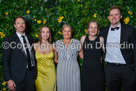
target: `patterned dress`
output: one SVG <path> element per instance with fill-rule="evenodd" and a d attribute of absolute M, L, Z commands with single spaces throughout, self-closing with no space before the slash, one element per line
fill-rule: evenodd
<path fill-rule="evenodd" d="M 79 41 L 75 39 L 71 39 L 71 41 L 68 49 L 66 50 L 65 46 L 62 40 L 58 40 L 56 43 L 56 50 L 58 53 L 58 58 L 57 73 L 57 91 L 81 91 L 80 82 L 80 70 L 79 65 L 77 60 L 78 52 L 79 52 L 81 48 L 80 41 Z"/>

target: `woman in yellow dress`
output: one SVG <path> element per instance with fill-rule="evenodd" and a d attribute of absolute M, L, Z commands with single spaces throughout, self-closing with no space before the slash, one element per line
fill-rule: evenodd
<path fill-rule="evenodd" d="M 39 42 L 34 44 L 35 53 L 37 62 L 37 78 L 35 82 L 36 87 L 36 91 L 56 91 L 56 74 L 54 60 L 53 62 L 54 56 L 54 50 L 52 45 L 51 32 L 50 28 L 46 26 L 42 26 L 44 27 L 41 27 L 39 37 L 40 42 L 39 40 Z"/>

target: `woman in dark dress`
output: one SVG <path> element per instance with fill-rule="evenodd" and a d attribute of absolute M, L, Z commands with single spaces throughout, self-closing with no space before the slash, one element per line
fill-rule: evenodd
<path fill-rule="evenodd" d="M 84 91 L 105 91 L 105 80 L 103 64 L 101 60 L 102 54 L 102 53 L 104 49 L 103 45 L 104 41 L 103 37 L 101 37 L 97 34 L 99 34 L 99 27 L 97 22 L 95 21 L 90 21 L 88 25 L 88 34 L 87 36 L 83 36 L 81 37 L 81 41 L 83 53 L 83 63 L 81 75 L 81 90 Z"/>

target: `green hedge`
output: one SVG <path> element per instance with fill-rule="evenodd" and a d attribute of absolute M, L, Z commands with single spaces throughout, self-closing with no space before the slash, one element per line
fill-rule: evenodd
<path fill-rule="evenodd" d="M 46 3 L 45 0 L 0 0 L 0 66 L 1 64 L 1 56 L 2 42 L 4 38 L 10 35 L 15 32 L 15 30 L 13 26 L 14 22 L 15 21 L 13 21 L 16 16 L 24 16 L 27 21 L 27 22 L 30 27 L 31 32 L 29 33 L 37 40 L 38 40 L 38 36 L 39 30 L 42 25 L 47 25 L 52 29 L 53 33 L 53 37 L 54 41 L 58 40 L 62 38 L 61 29 L 62 25 L 66 23 L 72 25 L 74 32 L 73 37 L 79 40 L 82 35 L 86 35 L 87 30 L 86 32 L 87 25 L 90 20 L 97 20 L 101 27 L 109 25 L 108 16 L 108 12 L 110 7 L 113 6 L 119 6 L 122 10 L 123 17 L 122 22 L 133 26 L 136 28 L 136 23 L 135 25 L 136 19 L 136 1 L 134 0 L 70 0 L 48 0 Z"/>

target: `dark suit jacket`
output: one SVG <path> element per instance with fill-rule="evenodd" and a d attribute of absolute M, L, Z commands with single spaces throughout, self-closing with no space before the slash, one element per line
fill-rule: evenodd
<path fill-rule="evenodd" d="M 120 48 L 122 54 L 125 60 L 127 65 L 131 67 L 133 70 L 135 68 L 135 64 L 136 60 L 135 61 L 136 57 L 136 30 L 135 32 L 134 27 L 128 25 L 122 24 L 121 25 L 121 33 L 120 44 L 124 43 L 129 44 L 133 44 L 133 49 L 132 47 L 128 48 L 127 47 L 123 48 Z M 106 47 L 107 38 L 109 29 L 110 26 L 102 28 L 100 30 L 100 36 L 104 37 L 104 46 Z"/>
<path fill-rule="evenodd" d="M 2 64 L 4 76 L 4 80 L 7 81 L 11 79 L 17 82 L 22 82 L 24 80 L 26 72 L 27 59 L 25 53 L 23 49 L 21 47 L 20 49 L 16 47 L 17 48 L 12 48 L 10 47 L 6 49 L 3 48 L 2 51 Z M 12 47 L 14 47 L 19 43 L 21 43 L 16 33 L 14 34 L 9 37 L 5 38 L 3 43 L 8 42 L 10 44 L 11 44 Z M 32 37 L 28 36 L 27 37 L 30 44 L 31 45 L 33 45 L 31 44 L 35 42 L 34 41 Z M 35 61 L 35 58 L 34 51 L 32 48 L 31 52 L 32 54 L 31 59 Z M 35 75 L 35 79 L 36 77 L 36 67 L 34 67 L 35 73 L 34 73 Z"/>

